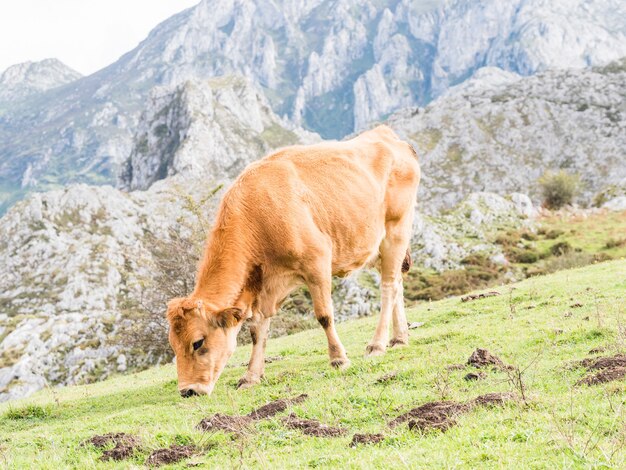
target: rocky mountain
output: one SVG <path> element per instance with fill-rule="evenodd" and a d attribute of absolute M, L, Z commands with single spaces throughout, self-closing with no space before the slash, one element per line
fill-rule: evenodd
<path fill-rule="evenodd" d="M 37 62 L 27 62 L 15 65 L 10 67 L 0 74 L 0 109 L 5 106 L 10 102 L 21 100 L 32 95 L 56 88 L 79 79 L 82 75 L 56 59 L 47 59 Z"/>
<path fill-rule="evenodd" d="M 28 394 L 48 384 L 87 382 L 144 362 L 151 353 L 126 357 L 115 338 L 120 329 L 130 328 L 121 312 L 130 301 L 141 298 L 141 282 L 151 258 L 150 241 L 145 234 L 157 231 L 160 237 L 166 237 L 168 228 L 178 220 L 170 214 L 187 215 L 181 198 L 173 197 L 175 186 L 128 194 L 107 186 L 97 187 L 78 185 L 64 190 L 36 193 L 14 207 L 1 219 L 3 236 L 0 251 L 3 276 L 0 282 L 0 400 Z"/>
<path fill-rule="evenodd" d="M 29 103 L 0 108 L 0 209 L 4 210 L 28 190 L 53 188 L 70 182 L 115 183 L 120 166 L 129 156 L 143 105 L 155 85 L 176 86 L 190 79 L 235 74 L 246 77 L 266 94 L 275 113 L 326 137 L 341 137 L 402 107 L 426 104 L 451 86 L 462 82 L 484 66 L 496 66 L 525 76 L 552 67 L 579 67 L 600 64 L 626 55 L 626 5 L 618 0 L 510 0 L 434 0 L 416 3 L 409 0 L 308 0 L 290 1 L 206 0 L 160 24 L 138 47 L 110 66 L 90 76 L 33 97 Z"/>
<path fill-rule="evenodd" d="M 206 176 L 216 179 L 234 178 L 248 163 L 261 157 L 274 148 L 299 143 L 311 143 L 320 139 L 317 135 L 303 130 L 281 119 L 273 113 L 266 100 L 247 80 L 240 77 L 229 76 L 203 81 L 189 81 L 177 86 L 155 87 L 151 92 L 141 119 L 130 156 L 122 167 L 120 183 L 123 188 L 131 190 L 146 189 L 157 180 L 180 173 Z"/>
<path fill-rule="evenodd" d="M 495 68 L 483 68 L 470 80 L 450 90 L 425 108 L 406 109 L 390 117 L 387 123 L 412 142 L 421 158 L 423 178 L 419 197 L 424 211 L 430 211 L 453 206 L 472 191 L 488 191 L 503 194 L 522 191 L 532 195 L 536 202 L 540 202 L 538 179 L 545 171 L 562 169 L 580 175 L 584 184 L 580 202 L 589 205 L 595 193 L 612 184 L 617 184 L 626 178 L 626 58 L 604 67 L 575 70 L 551 70 L 527 78 Z"/>

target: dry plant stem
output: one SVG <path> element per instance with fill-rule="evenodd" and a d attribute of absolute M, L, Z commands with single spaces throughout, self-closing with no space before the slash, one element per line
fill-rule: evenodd
<path fill-rule="evenodd" d="M 617 353 L 623 353 L 625 348 L 626 340 L 626 326 L 622 322 L 623 311 L 623 307 L 618 306 L 616 310 L 617 329 L 616 344 Z"/>
<path fill-rule="evenodd" d="M 436 376 L 434 380 L 434 386 L 438 393 L 441 400 L 444 401 L 449 397 L 449 391 L 451 383 L 449 370 L 445 369 L 443 371 L 439 371 Z"/>
<path fill-rule="evenodd" d="M 507 375 L 507 380 L 519 394 L 524 404 L 527 405 L 528 401 L 527 392 L 528 388 L 525 382 L 524 375 L 528 370 L 538 362 L 539 358 L 543 355 L 544 351 L 540 350 L 524 369 L 520 369 L 520 366 L 508 367 L 504 369 Z"/>
<path fill-rule="evenodd" d="M 601 315 L 599 309 L 597 293 L 595 290 L 593 293 L 595 310 L 596 314 L 598 328 L 602 328 L 602 320 Z"/>
<path fill-rule="evenodd" d="M 508 301 L 510 313 L 510 319 L 514 318 L 516 312 L 516 308 L 515 304 L 513 300 L 513 292 L 514 288 L 512 287 L 510 288 L 509 289 L 509 294 Z"/>

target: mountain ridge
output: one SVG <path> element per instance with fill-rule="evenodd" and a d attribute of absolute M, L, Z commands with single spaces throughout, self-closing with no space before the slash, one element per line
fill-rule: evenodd
<path fill-rule="evenodd" d="M 464 0 L 432 2 L 416 5 L 408 0 L 387 0 L 374 4 L 361 0 L 277 2 L 232 0 L 221 2 L 205 0 L 159 24 L 139 45 L 110 66 L 70 84 L 37 96 L 28 106 L 0 109 L 0 203 L 3 210 L 28 191 L 59 187 L 67 183 L 115 184 L 120 165 L 128 158 L 145 98 L 155 85 L 176 85 L 188 79 L 204 79 L 215 75 L 236 74 L 247 77 L 266 94 L 275 113 L 326 137 L 339 138 L 406 106 L 423 105 L 484 66 L 494 65 L 527 75 L 554 66 L 581 66 L 604 63 L 626 54 L 626 6 L 615 0 L 604 0 L 546 3 L 539 0 L 516 0 L 511 2 Z"/>
<path fill-rule="evenodd" d="M 82 75 L 57 59 L 50 58 L 35 62 L 29 61 L 11 66 L 0 73 L 0 110 L 2 106 L 2 102 L 6 102 L 22 100 L 30 96 L 63 86 L 79 79 Z"/>

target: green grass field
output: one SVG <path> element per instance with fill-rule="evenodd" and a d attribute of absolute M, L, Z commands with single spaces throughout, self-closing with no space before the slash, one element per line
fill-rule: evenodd
<path fill-rule="evenodd" d="M 622 259 L 528 279 L 520 283 L 495 288 L 501 295 L 464 303 L 457 297 L 420 305 L 407 311 L 409 322 L 425 322 L 421 327 L 411 330 L 410 344 L 373 360 L 362 357 L 373 331 L 377 317 L 347 322 L 337 327 L 353 364 L 346 372 L 331 370 L 328 364 L 324 332 L 320 328 L 269 341 L 267 355 L 284 357 L 267 365 L 265 383 L 241 392 L 234 388 L 245 369 L 250 347 L 239 347 L 211 397 L 185 399 L 178 397 L 174 366 L 160 367 L 90 385 L 45 390 L 28 399 L 0 405 L 0 464 L 10 468 L 116 468 L 141 467 L 152 450 L 174 444 L 194 444 L 197 454 L 171 467 L 185 468 L 190 462 L 212 467 L 275 468 L 295 467 L 346 468 L 477 468 L 624 468 L 626 464 L 625 380 L 592 386 L 574 385 L 587 371 L 571 363 L 589 356 L 591 348 L 606 347 L 600 355 L 613 355 L 626 349 L 626 261 Z M 195 427 L 201 419 L 217 413 L 244 414 L 274 399 L 307 393 L 310 398 L 290 409 L 299 416 L 349 430 L 344 437 L 310 437 L 281 423 L 289 410 L 269 419 L 255 421 L 242 435 L 199 432 Z M 456 418 L 457 424 L 446 431 L 410 431 L 405 423 L 392 429 L 386 424 L 398 415 L 424 403 L 445 399 L 464 401 L 488 392 L 523 392 L 526 399 L 500 407 L 477 408 Z M 129 460 L 101 462 L 102 450 L 80 444 L 93 435 L 124 431 L 139 437 L 142 447 Z M 468 382 L 463 378 L 473 367 L 449 370 L 448 366 L 465 362 L 475 348 L 485 348 L 521 371 L 521 386 L 514 372 L 486 370 L 485 379 Z M 375 445 L 349 446 L 353 433 L 383 433 L 386 439 Z M 398 375 L 384 383 L 377 383 L 377 378 L 396 371 Z"/>

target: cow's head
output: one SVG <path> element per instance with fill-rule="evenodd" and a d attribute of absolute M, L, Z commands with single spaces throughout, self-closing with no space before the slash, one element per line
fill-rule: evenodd
<path fill-rule="evenodd" d="M 169 340 L 176 356 L 176 360 L 179 391 L 183 397 L 204 394 L 209 395 L 236 346 L 237 335 L 242 325 L 244 316 L 242 310 L 234 307 L 218 311 L 213 311 L 200 300 L 195 300 L 187 298 L 177 298 L 168 303 L 167 317 L 170 325 Z"/>

